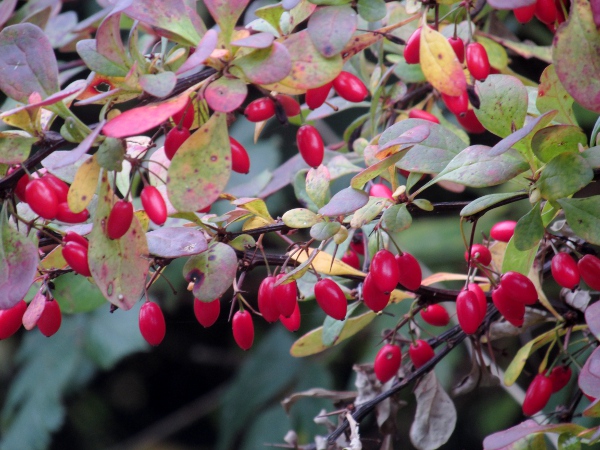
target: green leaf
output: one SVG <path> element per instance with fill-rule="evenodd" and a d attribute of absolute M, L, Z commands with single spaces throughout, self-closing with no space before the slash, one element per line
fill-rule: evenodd
<path fill-rule="evenodd" d="M 353 177 L 351 181 L 351 187 L 357 189 L 362 189 L 368 181 L 372 180 L 386 171 L 391 166 L 397 163 L 405 154 L 405 149 L 389 156 L 382 160 L 368 167 Z"/>
<path fill-rule="evenodd" d="M 597 75 L 597 69 L 600 65 L 600 35 L 597 30 L 589 1 L 585 0 L 573 0 L 569 16 L 566 23 L 557 29 L 553 43 L 553 59 L 555 63 L 557 76 L 568 93 L 585 108 L 595 112 L 600 112 L 600 80 Z"/>
<path fill-rule="evenodd" d="M 357 6 L 359 15 L 365 20 L 369 22 L 375 22 L 380 20 L 385 17 L 387 12 L 385 2 L 384 0 L 358 0 Z"/>
<path fill-rule="evenodd" d="M 302 208 L 297 208 L 288 211 L 282 216 L 282 220 L 288 227 L 293 228 L 308 228 L 313 226 L 318 220 L 318 216 L 310 210 Z"/>
<path fill-rule="evenodd" d="M 307 0 L 311 3 L 317 5 L 342 5 L 347 4 L 351 2 L 351 0 Z"/>
<path fill-rule="evenodd" d="M 342 6 L 333 6 L 317 9 L 309 18 L 307 29 L 312 42 L 319 52 L 325 57 L 330 57 L 339 54 L 350 40 L 356 29 L 357 25 L 357 16 L 355 11 L 348 5 Z"/>
<path fill-rule="evenodd" d="M 368 194 L 363 191 L 349 187 L 340 191 L 334 195 L 327 205 L 319 209 L 319 214 L 326 216 L 334 216 L 350 214 L 367 204 L 369 200 Z"/>
<path fill-rule="evenodd" d="M 202 301 L 209 302 L 222 296 L 231 285 L 234 279 L 237 269 L 238 262 L 235 251 L 228 245 L 218 242 L 213 242 L 209 246 L 207 251 L 192 257 L 184 264 L 183 274 L 187 282 L 194 282 L 193 289 L 193 293 L 196 298 Z"/>
<path fill-rule="evenodd" d="M 471 202 L 461 210 L 460 215 L 462 217 L 467 217 L 472 216 L 492 206 L 505 201 L 516 197 L 523 196 L 523 193 L 511 193 L 491 194 L 483 196 Z"/>
<path fill-rule="evenodd" d="M 124 141 L 120 139 L 112 138 L 106 138 L 101 144 L 96 155 L 97 161 L 100 166 L 107 170 L 120 172 L 122 169 L 122 162 L 123 162 L 126 149 Z"/>
<path fill-rule="evenodd" d="M 584 159 L 579 154 L 567 153 L 562 153 L 551 160 L 543 170 L 541 175 L 536 184 L 544 198 L 550 200 L 556 200 L 570 195 L 580 190 L 592 181 L 594 175 L 592 170 Z"/>
<path fill-rule="evenodd" d="M 410 227 L 412 223 L 412 216 L 408 211 L 405 203 L 391 206 L 384 213 L 382 219 L 385 230 L 394 233 L 402 231 Z"/>
<path fill-rule="evenodd" d="M 292 67 L 292 63 L 290 55 L 286 47 L 282 44 L 278 42 L 274 42 L 270 48 L 256 50 L 244 56 L 237 57 L 232 63 L 231 72 L 241 78 L 244 77 L 249 81 L 255 84 L 266 85 L 280 81 L 290 73 Z"/>
<path fill-rule="evenodd" d="M 319 222 L 311 227 L 310 232 L 310 236 L 315 239 L 323 241 L 332 237 L 340 230 L 341 226 L 340 222 Z"/>
<path fill-rule="evenodd" d="M 515 247 L 520 251 L 525 251 L 538 246 L 545 232 L 540 212 L 540 205 L 539 202 L 534 205 L 532 209 L 518 221 L 515 229 L 513 238 Z"/>
<path fill-rule="evenodd" d="M 525 251 L 521 251 L 517 249 L 514 240 L 514 235 L 508 244 L 504 256 L 502 267 L 502 273 L 509 271 L 515 271 L 527 276 L 533 264 L 539 245 Z"/>
<path fill-rule="evenodd" d="M 559 435 L 558 442 L 558 450 L 581 450 L 581 439 L 575 435 L 570 433 L 563 433 Z"/>
<path fill-rule="evenodd" d="M 308 195 L 306 191 L 306 175 L 308 171 L 306 170 L 301 170 L 296 173 L 293 183 L 294 193 L 300 204 L 301 204 L 310 210 L 315 212 L 319 210 L 317 206 L 313 201 Z"/>
<path fill-rule="evenodd" d="M 581 155 L 592 169 L 600 168 L 600 146 L 595 146 L 590 148 L 589 148 L 579 154 Z"/>
<path fill-rule="evenodd" d="M 112 61 L 98 52 L 96 39 L 84 39 L 78 41 L 76 45 L 76 51 L 89 69 L 99 74 L 116 77 L 123 77 L 127 75 L 128 69 Z"/>
<path fill-rule="evenodd" d="M 91 311 L 96 309 L 100 306 L 106 304 L 106 299 L 102 293 L 95 284 L 91 283 L 89 279 L 74 273 L 67 273 L 55 279 L 54 282 L 55 287 L 51 292 L 58 303 L 63 314 L 71 314 Z"/>
<path fill-rule="evenodd" d="M 225 42 L 229 42 L 235 26 L 249 2 L 249 0 L 205 0 L 204 3 L 213 18 L 220 28 Z"/>
<path fill-rule="evenodd" d="M 354 212 L 350 224 L 352 228 L 359 228 L 373 220 L 382 210 L 389 201 L 388 199 L 381 198 L 371 197 L 366 205 Z"/>
<path fill-rule="evenodd" d="M 238 236 L 228 243 L 229 245 L 235 249 L 241 251 L 245 251 L 256 246 L 256 241 L 251 235 L 243 234 Z"/>
<path fill-rule="evenodd" d="M 491 66 L 501 71 L 508 67 L 509 59 L 505 48 L 493 40 L 479 35 L 476 35 L 476 41 L 481 44 L 482 44 L 486 51 Z"/>
<path fill-rule="evenodd" d="M 0 163 L 7 164 L 17 164 L 23 162 L 29 155 L 32 146 L 39 138 L 32 137 L 27 133 L 16 130 L 10 131 L 0 132 Z"/>
<path fill-rule="evenodd" d="M 139 83 L 143 90 L 147 93 L 158 98 L 162 98 L 167 96 L 172 92 L 175 87 L 177 82 L 177 78 L 174 72 L 167 71 L 154 74 L 144 74 L 139 77 Z"/>
<path fill-rule="evenodd" d="M 579 127 L 568 125 L 555 125 L 540 129 L 534 136 L 531 143 L 534 154 L 543 162 L 548 162 L 561 153 L 567 152 L 574 153 L 579 153 L 579 148 L 578 144 L 587 145 L 587 136 Z"/>
<path fill-rule="evenodd" d="M 323 207 L 330 199 L 330 193 L 329 189 L 330 179 L 330 175 L 326 166 L 321 165 L 318 167 L 309 169 L 306 178 L 306 193 L 315 204 L 319 208 Z"/>
<path fill-rule="evenodd" d="M 323 324 L 322 341 L 323 345 L 329 347 L 335 344 L 347 322 L 351 315 L 356 309 L 359 306 L 360 302 L 356 302 L 349 305 L 347 311 L 346 316 L 344 320 L 340 320 L 334 319 L 330 316 L 326 316 Z"/>
<path fill-rule="evenodd" d="M 523 128 L 516 131 L 500 141 L 491 149 L 490 154 L 492 156 L 497 156 L 507 151 L 522 140 L 526 138 L 534 132 L 546 126 L 555 116 L 558 112 L 553 110 L 541 115 L 534 119 L 528 121 Z"/>
<path fill-rule="evenodd" d="M 91 274 L 96 284 L 107 300 L 123 310 L 129 310 L 140 298 L 144 291 L 146 278 L 149 269 L 148 248 L 145 235 L 139 222 L 135 216 L 128 231 L 122 238 L 113 240 L 107 237 L 103 226 L 107 222 L 115 200 L 115 196 L 110 187 L 107 173 L 103 171 L 98 194 L 98 201 L 92 231 L 89 237 L 89 251 L 88 258 Z"/>
<path fill-rule="evenodd" d="M 223 191 L 229 179 L 231 172 L 231 152 L 225 114 L 215 113 L 206 123 L 192 134 L 182 145 L 172 159 L 167 178 L 167 189 L 170 201 L 178 211 L 193 212 L 204 208 L 212 204 Z"/>
<path fill-rule="evenodd" d="M 363 169 L 362 168 L 352 163 L 343 155 L 335 155 L 326 165 L 327 169 L 328 168 L 331 180 L 334 180 L 343 176 L 359 172 Z"/>
<path fill-rule="evenodd" d="M 27 104 L 31 94 L 35 92 L 39 93 L 41 97 L 45 98 L 59 91 L 58 70 L 55 55 L 50 42 L 44 32 L 36 26 L 29 23 L 22 23 L 4 28 L 0 33 L 0 90 L 9 97 L 21 103 Z"/>
<path fill-rule="evenodd" d="M 577 122 L 572 107 L 574 101 L 572 97 L 564 88 L 557 76 L 555 66 L 551 63 L 543 72 L 541 76 L 536 103 L 538 110 L 542 113 L 552 110 L 559 110 L 554 120 L 559 123 L 576 126 Z"/>
<path fill-rule="evenodd" d="M 204 93 L 208 105 L 215 111 L 227 113 L 235 110 L 242 105 L 247 95 L 247 86 L 245 82 L 237 78 L 222 77 L 217 80 L 209 84 Z"/>
<path fill-rule="evenodd" d="M 120 67 L 127 73 L 133 63 L 130 58 L 125 49 L 122 41 L 120 31 L 121 13 L 114 13 L 106 17 L 98 27 L 96 34 L 96 51 L 101 55 L 113 63 Z"/>
<path fill-rule="evenodd" d="M 485 81 L 476 83 L 476 91 L 479 96 L 481 103 L 480 108 L 474 110 L 477 117 L 485 128 L 495 134 L 503 138 L 511 134 L 513 130 L 522 128 L 527 114 L 528 95 L 525 87 L 522 82 L 515 77 L 508 75 L 489 75 Z"/>
<path fill-rule="evenodd" d="M 591 196 L 591 197 L 579 199 L 565 198 L 557 200 L 560 205 L 563 209 L 565 213 L 567 221 L 575 233 L 580 237 L 592 244 L 600 245 L 600 196 Z"/>

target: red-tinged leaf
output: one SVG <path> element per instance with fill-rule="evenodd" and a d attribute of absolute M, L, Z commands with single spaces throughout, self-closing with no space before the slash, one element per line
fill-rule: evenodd
<path fill-rule="evenodd" d="M 9 97 L 21 103 L 27 103 L 31 94 L 36 92 L 45 98 L 55 93 L 59 90 L 57 62 L 50 42 L 42 30 L 36 26 L 29 23 L 23 23 L 7 27 L 0 32 L 0 90 Z"/>
<path fill-rule="evenodd" d="M 182 145 L 172 159 L 167 178 L 167 189 L 169 198 L 174 207 L 181 212 L 194 212 L 212 204 L 224 190 L 231 173 L 231 152 L 225 114 L 215 113 L 208 122 L 193 133 Z"/>
<path fill-rule="evenodd" d="M 549 123 L 556 115 L 559 111 L 553 110 L 545 113 L 527 122 L 524 127 L 511 134 L 499 142 L 493 147 L 491 149 L 489 155 L 492 156 L 497 156 L 509 150 L 514 145 L 535 131 L 542 128 Z"/>
<path fill-rule="evenodd" d="M 573 110 L 574 99 L 566 90 L 558 78 L 555 65 L 551 64 L 543 72 L 540 79 L 540 84 L 538 90 L 538 96 L 536 100 L 536 105 L 539 111 L 542 113 L 552 110 L 559 110 L 554 120 L 560 123 L 577 126 L 577 122 Z"/>
<path fill-rule="evenodd" d="M 339 54 L 350 40 L 356 29 L 358 17 L 354 9 L 348 5 L 332 6 L 322 8 L 315 11 L 309 19 L 307 29 L 312 42 L 320 53 L 326 57 L 330 57 Z"/>
<path fill-rule="evenodd" d="M 98 125 L 76 148 L 72 150 L 62 158 L 58 160 L 46 160 L 46 167 L 51 170 L 54 170 L 72 165 L 81 159 L 89 150 L 93 145 L 95 140 L 103 129 L 105 122 L 101 121 Z"/>
<path fill-rule="evenodd" d="M 211 83 L 206 89 L 204 93 L 209 106 L 214 110 L 220 112 L 232 112 L 242 105 L 247 95 L 247 86 L 243 81 L 237 78 L 232 78 L 222 77 Z"/>
<path fill-rule="evenodd" d="M 253 34 L 245 38 L 239 39 L 231 42 L 232 45 L 239 47 L 245 47 L 261 49 L 267 48 L 271 46 L 275 38 L 273 34 L 265 32 L 261 32 L 259 33 Z"/>
<path fill-rule="evenodd" d="M 1 29 L 4 25 L 10 18 L 15 9 L 18 0 L 7 0 L 0 2 L 0 27 Z"/>
<path fill-rule="evenodd" d="M 361 190 L 349 187 L 340 191 L 333 196 L 327 205 L 319 209 L 319 214 L 327 216 L 331 216 L 346 215 L 354 212 L 367 204 L 369 200 L 369 195 L 365 192 Z"/>
<path fill-rule="evenodd" d="M 488 2 L 492 7 L 496 9 L 507 10 L 512 10 L 517 8 L 534 4 L 537 0 L 488 0 Z"/>
<path fill-rule="evenodd" d="M 147 93 L 158 98 L 162 98 L 165 97 L 171 93 L 175 87 L 177 80 L 177 76 L 172 72 L 168 71 L 155 74 L 144 74 L 139 77 L 139 83 L 143 90 Z"/>
<path fill-rule="evenodd" d="M 174 114 L 182 110 L 187 104 L 189 97 L 187 91 L 177 97 L 161 102 L 143 106 L 126 111 L 107 122 L 103 129 L 103 134 L 110 137 L 121 138 L 132 136 L 143 133 L 155 127 L 168 120 Z"/>
<path fill-rule="evenodd" d="M 426 79 L 431 83 L 434 88 L 447 95 L 452 96 L 459 96 L 465 92 L 466 88 L 466 78 L 462 69 L 462 65 L 458 60 L 454 50 L 443 35 L 437 31 L 426 26 L 422 28 L 420 40 L 420 62 L 421 68 Z"/>
<path fill-rule="evenodd" d="M 515 442 L 531 435 L 539 433 L 555 433 L 559 434 L 564 432 L 568 433 L 577 434 L 586 429 L 582 426 L 571 423 L 559 424 L 539 425 L 536 421 L 529 419 L 509 429 L 495 433 L 485 438 L 483 442 L 484 450 L 501 450 Z"/>
<path fill-rule="evenodd" d="M 32 330 L 36 325 L 44 310 L 46 302 L 46 296 L 39 291 L 38 290 L 32 300 L 29 304 L 23 316 L 22 321 L 23 325 L 26 330 Z"/>
<path fill-rule="evenodd" d="M 229 41 L 232 32 L 238 20 L 241 16 L 244 10 L 248 4 L 250 0 L 205 0 L 204 3 L 214 20 L 219 26 L 225 37 L 226 41 Z"/>
<path fill-rule="evenodd" d="M 0 271 L 0 310 L 9 309 L 17 303 L 25 296 L 35 277 L 39 259 L 37 245 L 30 239 L 26 237 L 11 226 L 7 220 L 6 207 L 0 214 L 0 267 L 3 267 Z"/>
<path fill-rule="evenodd" d="M 97 29 L 96 36 L 96 51 L 101 55 L 127 71 L 132 63 L 125 50 L 120 33 L 120 26 L 121 14 L 118 13 L 107 16 Z"/>
<path fill-rule="evenodd" d="M 218 41 L 218 35 L 216 31 L 211 29 L 206 32 L 194 52 L 179 68 L 176 73 L 178 75 L 202 65 L 215 49 Z"/>
<path fill-rule="evenodd" d="M 189 227 L 176 227 L 162 228 L 152 231 L 146 234 L 148 244 L 149 254 L 165 258 L 175 258 L 195 255 L 206 251 L 207 247 L 206 239 L 203 232 Z"/>
<path fill-rule="evenodd" d="M 207 251 L 192 257 L 187 261 L 183 269 L 183 274 L 187 282 L 193 282 L 193 293 L 196 298 L 202 301 L 211 301 L 222 296 L 232 284 L 237 270 L 238 264 L 236 253 L 231 247 L 223 243 L 215 242 L 210 245 Z"/>
<path fill-rule="evenodd" d="M 104 226 L 107 222 L 115 199 L 108 178 L 108 174 L 104 172 L 101 179 L 97 204 L 92 231 L 89 237 L 89 249 L 88 258 L 90 270 L 95 283 L 107 300 L 116 306 L 124 310 L 129 310 L 140 298 L 144 291 L 146 279 L 149 270 L 148 249 L 146 238 L 139 221 L 134 217 L 130 228 L 122 238 L 113 240 L 107 236 Z"/>
<path fill-rule="evenodd" d="M 99 74 L 116 77 L 123 77 L 127 75 L 128 69 L 119 65 L 102 55 L 97 50 L 97 43 L 96 39 L 84 39 L 77 42 L 76 47 L 77 52 L 88 68 Z"/>
<path fill-rule="evenodd" d="M 585 316 L 586 322 L 590 330 L 594 335 L 598 339 L 600 339 L 600 303 L 594 303 L 586 308 L 585 312 Z"/>
<path fill-rule="evenodd" d="M 280 81 L 290 73 L 292 65 L 290 54 L 285 46 L 278 42 L 274 42 L 272 46 L 266 49 L 260 49 L 238 58 L 233 61 L 234 69 L 239 68 L 247 79 L 254 84 L 266 85 Z"/>
<path fill-rule="evenodd" d="M 600 112 L 600 79 L 598 75 L 598 67 L 600 67 L 600 37 L 594 21 L 589 0 L 573 0 L 568 20 L 558 28 L 553 41 L 553 58 L 556 68 L 556 73 L 563 86 L 572 97 L 585 108 L 595 112 Z"/>

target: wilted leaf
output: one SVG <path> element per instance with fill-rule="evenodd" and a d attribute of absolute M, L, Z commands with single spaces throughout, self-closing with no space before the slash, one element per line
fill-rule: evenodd
<path fill-rule="evenodd" d="M 242 105 L 247 95 L 247 86 L 242 80 L 235 78 L 222 77 L 208 85 L 204 93 L 208 105 L 214 110 L 220 112 L 232 112 Z"/>
<path fill-rule="evenodd" d="M 557 200 L 565 212 L 567 221 L 573 230 L 578 236 L 591 243 L 596 245 L 600 245 L 600 196 L 590 196 L 592 197 L 578 199 L 570 198 L 565 198 Z"/>
<path fill-rule="evenodd" d="M 234 279 L 238 265 L 236 253 L 230 246 L 219 242 L 214 242 L 209 245 L 208 250 L 198 255 L 191 257 L 186 263 L 183 269 L 183 274 L 187 282 L 193 282 L 193 293 L 196 298 L 202 301 L 209 302 L 222 296 L 231 285 Z"/>
<path fill-rule="evenodd" d="M 334 216 L 350 214 L 367 204 L 369 200 L 368 194 L 363 191 L 349 187 L 340 191 L 333 196 L 327 205 L 319 209 L 319 213 L 325 216 Z"/>
<path fill-rule="evenodd" d="M 330 57 L 339 54 L 344 48 L 351 38 L 355 31 L 357 26 L 357 16 L 355 11 L 348 5 L 333 6 L 317 9 L 310 17 L 307 28 L 311 40 L 314 45 L 321 54 L 326 57 Z"/>
<path fill-rule="evenodd" d="M 335 401 L 334 402 L 354 399 L 357 395 L 357 391 L 335 391 L 319 388 L 313 388 L 308 390 L 294 393 L 282 400 L 281 404 L 287 414 L 289 412 L 292 405 L 297 401 L 303 398 L 323 398 Z"/>
<path fill-rule="evenodd" d="M 207 248 L 207 244 L 206 239 L 202 231 L 187 227 L 171 227 L 167 228 L 163 227 L 146 234 L 149 254 L 165 258 L 175 258 L 195 255 L 204 252 Z"/>
<path fill-rule="evenodd" d="M 460 96 L 466 89 L 466 79 L 462 68 L 462 64 L 458 61 L 457 56 L 445 37 L 440 33 L 427 26 L 423 26 L 421 34 L 419 55 L 420 57 L 420 65 L 424 75 L 434 88 L 447 95 L 452 96 Z"/>
<path fill-rule="evenodd" d="M 568 196 L 578 191 L 587 185 L 592 181 L 594 174 L 584 158 L 578 154 L 570 153 L 562 153 L 552 159 L 544 168 L 536 184 L 541 194 L 545 199 L 552 200 L 557 200 Z"/>

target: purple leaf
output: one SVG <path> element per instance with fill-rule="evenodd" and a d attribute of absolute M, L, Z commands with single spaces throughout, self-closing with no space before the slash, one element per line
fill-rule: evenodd
<path fill-rule="evenodd" d="M 54 170 L 71 165 L 78 161 L 82 156 L 86 154 L 93 145 L 96 138 L 100 133 L 106 121 L 102 121 L 76 148 L 70 151 L 65 157 L 58 161 L 54 161 L 54 166 L 47 165 L 46 167 L 51 170 Z"/>
<path fill-rule="evenodd" d="M 170 94 L 174 89 L 177 82 L 177 76 L 172 72 L 167 71 L 155 74 L 144 74 L 139 77 L 139 83 L 145 92 L 158 98 L 163 98 Z"/>
<path fill-rule="evenodd" d="M 537 0 L 488 0 L 489 5 L 496 9 L 507 10 L 512 10 L 517 8 L 534 4 Z"/>
<path fill-rule="evenodd" d="M 310 38 L 317 49 L 324 57 L 329 57 L 340 54 L 352 37 L 357 27 L 357 14 L 351 6 L 347 5 L 340 6 L 331 6 L 318 9 L 313 13 L 309 19 L 307 28 Z"/>
<path fill-rule="evenodd" d="M 274 83 L 283 79 L 290 73 L 292 66 L 291 58 L 287 48 L 282 44 L 278 42 L 274 42 L 272 46 L 266 49 L 260 49 L 242 57 L 236 59 L 231 63 L 241 70 L 251 83 L 264 85 Z"/>
<path fill-rule="evenodd" d="M 275 37 L 270 33 L 265 32 L 261 32 L 256 34 L 253 34 L 245 38 L 240 39 L 231 42 L 232 45 L 240 47 L 259 48 L 261 49 L 270 47 L 273 42 Z"/>
<path fill-rule="evenodd" d="M 496 144 L 489 152 L 489 156 L 497 156 L 507 151 L 515 144 L 526 137 L 535 130 L 544 126 L 550 122 L 559 111 L 553 110 L 545 113 L 527 122 L 524 127 L 511 134 Z"/>
<path fill-rule="evenodd" d="M 218 36 L 217 32 L 214 30 L 208 30 L 199 43 L 194 52 L 179 68 L 175 74 L 179 75 L 197 67 L 204 63 L 205 61 L 215 49 L 217 44 Z"/>
<path fill-rule="evenodd" d="M 101 23 L 97 30 L 96 37 L 96 50 L 98 53 L 127 71 L 131 64 L 131 62 L 125 50 L 120 34 L 120 24 L 121 14 L 117 13 L 109 16 Z"/>
<path fill-rule="evenodd" d="M 383 145 L 379 147 L 379 152 L 393 146 L 398 145 L 414 144 L 419 143 L 428 138 L 430 134 L 430 127 L 425 124 L 421 125 L 418 125 L 406 131 L 396 138 L 391 140 L 387 142 Z"/>
<path fill-rule="evenodd" d="M 584 365 L 579 375 L 578 382 L 581 389 L 585 394 L 595 398 L 600 398 L 600 348 L 596 348 L 590 355 Z"/>
<path fill-rule="evenodd" d="M 543 433 L 557 433 L 555 434 L 567 433 L 576 435 L 587 429 L 574 423 L 539 425 L 533 420 L 529 419 L 509 429 L 495 433 L 485 438 L 483 442 L 484 450 L 502 450 L 519 440 L 534 434 Z"/>
<path fill-rule="evenodd" d="M 237 78 L 232 78 L 222 77 L 211 83 L 206 89 L 204 94 L 208 104 L 215 111 L 228 113 L 237 109 L 245 100 L 248 93 L 246 83 Z"/>
<path fill-rule="evenodd" d="M 207 243 L 204 234 L 200 231 L 192 228 L 184 227 L 172 227 L 168 228 L 163 228 L 147 233 L 146 236 L 148 243 L 149 254 L 165 258 L 175 258 L 194 255 L 204 252 L 207 248 Z"/>
<path fill-rule="evenodd" d="M 367 204 L 369 200 L 369 195 L 363 191 L 349 187 L 340 191 L 333 196 L 327 205 L 319 209 L 319 213 L 326 216 L 334 216 L 350 214 Z"/>
<path fill-rule="evenodd" d="M 224 294 L 231 285 L 236 274 L 238 263 L 236 253 L 230 246 L 219 242 L 210 245 L 207 251 L 192 257 L 187 261 L 184 267 L 183 272 L 186 281 L 194 283 L 193 288 L 193 293 L 196 298 L 202 301 L 211 301 L 220 297 Z"/>

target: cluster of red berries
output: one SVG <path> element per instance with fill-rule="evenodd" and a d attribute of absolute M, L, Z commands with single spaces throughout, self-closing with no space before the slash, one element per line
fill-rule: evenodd
<path fill-rule="evenodd" d="M 555 24 L 559 24 L 565 21 L 563 10 L 564 0 L 536 0 L 533 4 L 526 6 L 514 9 L 513 12 L 517 21 L 523 24 L 527 23 L 532 20 L 534 16 L 541 22 L 545 24 L 553 31 L 554 31 Z"/>
<path fill-rule="evenodd" d="M 381 383 L 385 383 L 391 379 L 397 374 L 402 362 L 402 353 L 400 347 L 394 344 L 385 344 L 378 352 L 375 358 L 374 365 L 374 371 L 377 378 Z M 418 339 L 409 345 L 408 355 L 413 365 L 417 369 L 423 366 L 435 356 L 435 352 L 428 342 L 424 340 Z"/>
<path fill-rule="evenodd" d="M 600 290 L 600 259 L 594 255 L 586 254 L 576 262 L 574 258 L 569 253 L 559 252 L 553 257 L 551 263 L 551 272 L 554 279 L 560 286 L 569 289 L 575 288 L 579 283 L 581 277 L 589 287 L 595 290 Z"/>
<path fill-rule="evenodd" d="M 37 313 L 35 324 L 44 336 L 49 337 L 55 334 L 60 328 L 62 321 L 62 314 L 58 302 L 52 299 L 48 299 L 44 301 L 44 306 L 42 311 Z M 0 310 L 0 339 L 6 339 L 16 333 L 24 322 L 24 316 L 28 308 L 28 304 L 22 299 L 17 304 L 10 308 L 5 310 Z M 35 326 L 32 325 L 28 330 Z"/>
<path fill-rule="evenodd" d="M 535 376 L 535 377 L 527 389 L 522 407 L 523 413 L 528 416 L 534 415 L 545 407 L 549 400 L 552 394 L 557 392 L 564 388 L 570 380 L 572 375 L 572 371 L 570 367 L 565 365 L 555 366 L 548 374 L 541 373 Z"/>

